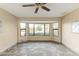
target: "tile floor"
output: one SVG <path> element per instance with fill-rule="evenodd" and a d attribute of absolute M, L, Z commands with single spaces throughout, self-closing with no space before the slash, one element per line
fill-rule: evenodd
<path fill-rule="evenodd" d="M 73 52 L 64 46 L 60 44 L 48 42 L 27 42 L 29 43 L 24 43 L 18 44 L 13 47 L 9 50 L 4 52 L 1 54 L 0 55 L 3 56 L 77 56 L 77 54 Z"/>

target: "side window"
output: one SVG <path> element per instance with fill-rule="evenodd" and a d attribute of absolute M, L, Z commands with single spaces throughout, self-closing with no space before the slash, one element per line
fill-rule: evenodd
<path fill-rule="evenodd" d="M 50 25 L 49 24 L 45 24 L 45 35 L 50 35 L 49 31 L 50 29 Z"/>
<path fill-rule="evenodd" d="M 34 24 L 29 24 L 29 33 L 30 37 L 32 35 L 34 35 Z"/>
<path fill-rule="evenodd" d="M 21 36 L 25 36 L 26 32 L 25 34 L 26 31 L 22 29 L 21 31 L 20 29 L 20 34 Z"/>
<path fill-rule="evenodd" d="M 59 36 L 59 26 L 58 22 L 54 23 L 53 24 L 53 35 L 55 36 Z"/>
<path fill-rule="evenodd" d="M 26 34 L 26 24 L 24 23 L 20 23 L 20 36 L 25 36 Z"/>

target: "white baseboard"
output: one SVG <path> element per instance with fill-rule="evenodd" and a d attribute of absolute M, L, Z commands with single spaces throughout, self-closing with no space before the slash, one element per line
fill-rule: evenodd
<path fill-rule="evenodd" d="M 10 49 L 12 47 L 17 44 L 17 42 L 13 44 L 8 46 L 7 48 L 0 50 L 0 54 L 5 51 Z"/>

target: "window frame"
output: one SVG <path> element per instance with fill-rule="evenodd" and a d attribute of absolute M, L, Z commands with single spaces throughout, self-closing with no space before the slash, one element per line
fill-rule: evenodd
<path fill-rule="evenodd" d="M 45 29 L 46 24 L 49 24 L 49 34 L 47 35 L 46 34 L 46 30 L 43 31 L 45 31 L 44 34 L 45 36 L 50 36 L 50 27 L 50 23 L 45 23 L 44 26 L 45 24 L 44 29 Z"/>
<path fill-rule="evenodd" d="M 25 23 L 25 28 L 21 28 L 23 29 L 20 28 L 20 38 L 21 37 L 27 36 L 26 35 L 26 23 L 24 22 L 21 23 Z M 21 30 L 25 30 L 25 35 L 23 36 L 21 34 Z M 19 27 L 20 27 L 20 26 L 19 25 Z"/>
<path fill-rule="evenodd" d="M 28 35 L 30 36 L 34 36 L 34 24 L 32 23 L 28 23 Z M 33 35 L 30 35 L 30 31 L 29 24 L 33 24 Z"/>
<path fill-rule="evenodd" d="M 52 28 L 53 36 L 59 37 L 59 22 L 54 22 L 52 25 L 52 27 L 54 23 L 58 23 L 58 28 L 54 28 L 56 29 L 53 28 L 53 30 Z M 54 30 L 58 30 L 58 36 L 54 35 Z"/>

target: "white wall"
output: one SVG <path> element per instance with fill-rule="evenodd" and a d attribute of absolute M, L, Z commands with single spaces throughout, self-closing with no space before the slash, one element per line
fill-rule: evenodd
<path fill-rule="evenodd" d="M 62 43 L 68 47 L 69 48 L 77 53 L 79 53 L 79 33 L 74 33 L 71 31 L 72 29 L 71 30 L 72 26 L 72 22 L 75 21 L 79 21 L 79 9 L 76 10 L 71 13 L 67 15 L 62 18 Z"/>
<path fill-rule="evenodd" d="M 17 22 L 16 24 L 17 20 L 16 22 L 16 17 L 12 15 L 6 11 L 2 9 L 0 9 L 0 52 L 4 51 L 5 50 L 13 45 L 17 43 Z"/>

